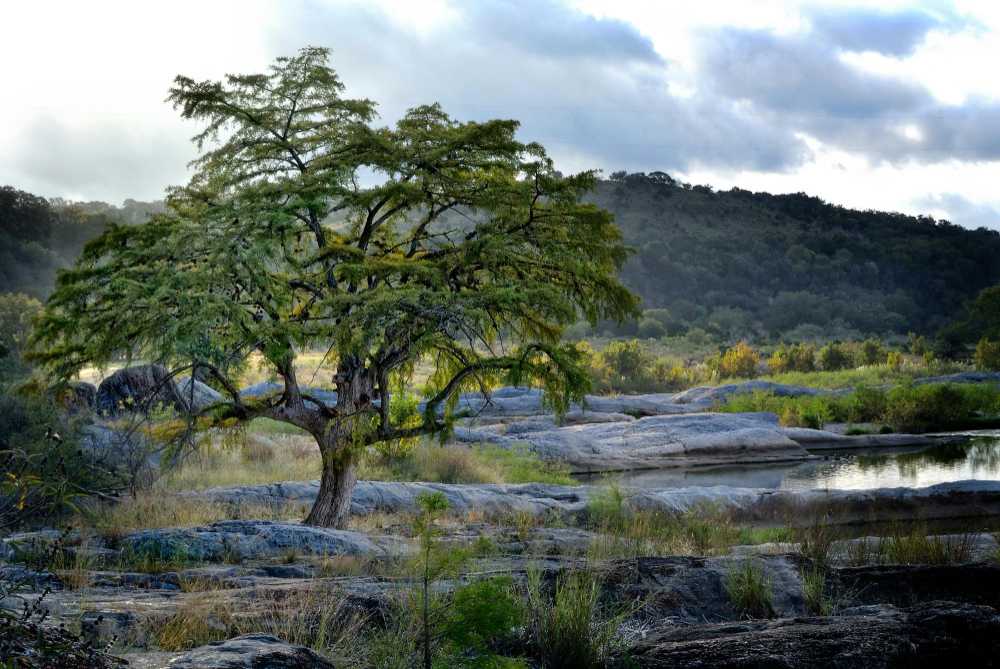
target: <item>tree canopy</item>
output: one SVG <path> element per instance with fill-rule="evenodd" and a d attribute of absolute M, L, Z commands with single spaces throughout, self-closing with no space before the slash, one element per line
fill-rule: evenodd
<path fill-rule="evenodd" d="M 169 98 L 184 117 L 201 122 L 204 128 L 194 139 L 201 151 L 189 185 L 169 191 L 168 211 L 139 226 L 114 225 L 86 247 L 75 268 L 62 272 L 34 336 L 34 357 L 59 378 L 69 378 L 85 365 L 127 355 L 201 372 L 225 393 L 225 401 L 202 412 L 204 423 L 264 416 L 296 424 L 315 436 L 325 457 L 321 494 L 308 520 L 327 526 L 345 522 L 357 448 L 380 441 L 446 430 L 459 389 L 488 387 L 498 382 L 541 385 L 557 412 L 583 396 L 587 382 L 575 348 L 559 342 L 563 328 L 582 316 L 592 321 L 635 316 L 637 299 L 616 280 L 628 253 L 608 211 L 580 200 L 595 183 L 595 173 L 560 175 L 541 146 L 516 139 L 517 121 L 457 122 L 435 104 L 411 109 L 392 127 L 377 127 L 374 102 L 342 97 L 344 86 L 329 65 L 326 49 L 306 48 L 293 57 L 279 58 L 266 74 L 230 75 L 218 82 L 177 77 Z M 312 401 L 297 379 L 293 362 L 299 350 L 326 346 L 337 365 L 335 407 Z M 406 379 L 419 359 L 433 364 L 426 404 L 418 424 L 394 425 L 391 410 L 393 380 Z M 258 353 L 284 383 L 281 393 L 251 400 L 240 395 L 236 375 L 251 353 Z"/>

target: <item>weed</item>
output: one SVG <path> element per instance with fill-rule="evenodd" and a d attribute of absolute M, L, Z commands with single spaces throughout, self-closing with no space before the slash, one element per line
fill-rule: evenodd
<path fill-rule="evenodd" d="M 803 595 L 807 611 L 814 615 L 827 616 L 832 613 L 833 606 L 826 594 L 826 571 L 818 566 L 814 566 L 801 572 Z"/>

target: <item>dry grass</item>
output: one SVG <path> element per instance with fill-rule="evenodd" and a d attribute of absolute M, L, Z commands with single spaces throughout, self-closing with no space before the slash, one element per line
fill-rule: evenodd
<path fill-rule="evenodd" d="M 365 646 L 361 641 L 363 627 L 367 621 L 367 616 L 349 606 L 345 598 L 339 593 L 323 587 L 304 587 L 291 590 L 261 592 L 252 602 L 240 602 L 239 611 L 231 614 L 233 634 L 263 633 L 272 635 L 290 643 L 305 646 L 328 657 L 344 662 L 341 667 L 364 660 Z"/>
<path fill-rule="evenodd" d="M 218 599 L 209 595 L 187 598 L 175 613 L 165 620 L 150 620 L 147 636 L 156 647 L 168 651 L 176 651 L 190 649 L 216 641 L 220 641 L 230 637 L 232 628 L 232 615 L 229 607 Z"/>

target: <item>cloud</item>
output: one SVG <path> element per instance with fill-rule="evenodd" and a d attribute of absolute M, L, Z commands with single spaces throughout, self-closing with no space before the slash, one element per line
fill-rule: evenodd
<path fill-rule="evenodd" d="M 184 127 L 148 128 L 135 128 L 126 123 L 96 121 L 72 125 L 45 114 L 33 120 L 24 130 L 5 161 L 3 171 L 19 176 L 10 182 L 33 192 L 49 195 L 56 194 L 76 199 L 105 199 L 116 203 L 127 197 L 160 197 L 169 181 L 164 179 L 165 172 L 175 176 L 175 183 L 179 183 L 186 163 L 194 156 Z M 0 174 L 0 180 L 7 178 L 7 174 Z"/>
<path fill-rule="evenodd" d="M 924 197 L 918 200 L 918 205 L 953 223 L 970 228 L 986 228 L 1000 231 L 1000 209 L 989 204 L 975 203 L 956 193 L 943 193 Z"/>
<path fill-rule="evenodd" d="M 778 35 L 768 31 L 729 28 L 701 34 L 699 67 L 704 82 L 721 97 L 745 101 L 751 113 L 767 119 L 772 126 L 788 127 L 826 143 L 864 156 L 873 161 L 929 163 L 948 160 L 971 161 L 1000 160 L 1000 103 L 979 98 L 958 106 L 941 103 L 922 84 L 889 75 L 865 71 L 840 58 L 839 45 L 813 39 L 811 34 Z"/>
<path fill-rule="evenodd" d="M 334 65 L 348 86 L 347 94 L 379 100 L 383 119 L 390 122 L 412 106 L 436 101 L 459 120 L 479 120 L 492 117 L 515 118 L 522 122 L 522 138 L 543 142 L 550 149 L 562 169 L 605 168 L 683 170 L 702 165 L 722 165 L 765 170 L 786 169 L 808 158 L 808 148 L 791 132 L 745 112 L 737 102 L 699 94 L 678 97 L 671 89 L 670 68 L 634 26 L 616 20 L 592 18 L 556 1 L 486 2 L 456 5 L 453 19 L 433 31 L 417 34 L 402 27 L 387 14 L 372 7 L 308 4 L 272 35 L 276 49 L 287 54 L 305 43 L 331 44 Z"/>
<path fill-rule="evenodd" d="M 849 51 L 870 51 L 898 57 L 911 54 L 931 30 L 948 26 L 949 22 L 943 18 L 918 9 L 908 9 L 900 11 L 885 11 L 863 8 L 821 8 L 813 11 L 809 16 L 815 35 L 819 36 L 840 48 Z"/>

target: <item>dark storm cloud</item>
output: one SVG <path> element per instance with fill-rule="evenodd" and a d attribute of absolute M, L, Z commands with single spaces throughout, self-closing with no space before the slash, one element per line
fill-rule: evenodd
<path fill-rule="evenodd" d="M 423 36 L 406 29 L 373 9 L 305 4 L 273 35 L 278 48 L 286 54 L 306 43 L 331 45 L 334 64 L 347 84 L 349 95 L 370 97 L 380 102 L 383 119 L 389 123 L 411 106 L 438 101 L 454 117 L 467 121 L 498 117 L 520 119 L 523 138 L 542 142 L 553 154 L 602 168 L 686 170 L 699 165 L 779 171 L 802 162 L 809 152 L 788 128 L 771 125 L 763 118 L 747 113 L 738 102 L 697 92 L 691 97 L 677 97 L 668 89 L 668 68 L 646 37 L 627 23 L 593 18 L 556 2 L 485 2 L 455 5 L 459 15 L 452 24 Z"/>
<path fill-rule="evenodd" d="M 943 18 L 918 10 L 907 10 L 892 12 L 858 8 L 846 9 L 824 9 L 811 12 L 810 20 L 817 35 L 848 51 L 871 51 L 894 56 L 904 56 L 911 53 L 930 31 L 936 28 L 944 27 L 950 23 Z"/>

